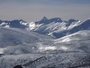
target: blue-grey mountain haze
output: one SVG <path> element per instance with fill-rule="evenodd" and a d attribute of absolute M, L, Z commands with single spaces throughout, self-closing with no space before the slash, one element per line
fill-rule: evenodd
<path fill-rule="evenodd" d="M 43 17 L 43 16 L 47 16 L 48 18 L 55 17 L 59 17 L 65 19 L 75 18 L 76 19 L 82 19 L 82 20 L 86 19 L 90 17 L 90 0 L 0 0 L 0 19 L 9 19 L 7 20 L 11 19 L 9 20 L 16 19 L 23 19 L 29 22 L 31 21 L 35 21 Z"/>

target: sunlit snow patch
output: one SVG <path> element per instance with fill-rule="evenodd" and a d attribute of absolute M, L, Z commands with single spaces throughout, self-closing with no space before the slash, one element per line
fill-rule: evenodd
<path fill-rule="evenodd" d="M 20 24 L 25 25 L 27 25 L 29 23 L 21 21 L 20 20 Z"/>
<path fill-rule="evenodd" d="M 68 42 L 72 40 L 68 37 L 64 39 L 60 42 Z"/>
<path fill-rule="evenodd" d="M 80 22 L 82 21 L 76 21 L 78 22 L 74 22 L 67 28 L 70 29 L 71 29 L 75 27 L 76 26 L 80 25 L 81 23 Z"/>
<path fill-rule="evenodd" d="M 36 26 L 34 22 L 30 22 L 32 23 L 29 23 L 29 29 L 31 30 L 35 29 Z"/>
<path fill-rule="evenodd" d="M 0 54 L 4 54 L 4 50 L 7 48 L 0 48 Z"/>
<path fill-rule="evenodd" d="M 57 49 L 56 46 L 40 46 L 39 49 L 41 51 L 52 50 L 56 50 Z"/>
<path fill-rule="evenodd" d="M 65 46 L 61 46 L 60 49 L 66 51 L 69 49 L 69 48 Z"/>

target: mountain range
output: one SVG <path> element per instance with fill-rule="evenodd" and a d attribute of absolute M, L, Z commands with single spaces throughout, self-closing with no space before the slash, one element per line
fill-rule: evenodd
<path fill-rule="evenodd" d="M 41 20 L 34 22 L 27 22 L 21 19 L 19 20 L 13 20 L 9 21 L 5 20 L 0 20 L 0 68 L 12 68 L 17 65 L 20 65 L 25 68 L 90 68 L 90 32 L 90 19 L 83 21 L 72 19 L 67 20 L 69 21 L 63 20 L 61 18 L 57 17 L 49 19 L 47 17 L 43 17 Z"/>
<path fill-rule="evenodd" d="M 48 35 L 55 38 L 59 38 L 68 35 L 66 34 L 71 34 L 77 32 L 81 30 L 89 30 L 90 28 L 90 19 L 85 20 L 87 21 L 82 21 L 73 19 L 69 19 L 68 21 L 61 20 L 59 17 L 48 19 L 47 17 L 43 17 L 40 21 L 32 22 L 29 23 L 21 19 L 19 20 L 5 21 L 0 20 L 0 27 L 4 27 L 15 28 L 24 29 L 29 31 L 33 31 L 38 33 Z"/>

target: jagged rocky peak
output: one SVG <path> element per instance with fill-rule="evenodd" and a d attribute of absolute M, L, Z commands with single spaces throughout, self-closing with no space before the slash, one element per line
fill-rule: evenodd
<path fill-rule="evenodd" d="M 65 26 L 69 26 L 73 23 L 74 24 L 80 21 L 78 20 L 72 19 L 68 19 L 70 20 L 66 21 L 67 25 Z"/>
<path fill-rule="evenodd" d="M 44 16 L 41 21 L 47 21 L 48 19 L 48 18 Z"/>
<path fill-rule="evenodd" d="M 54 17 L 56 18 L 52 18 L 51 17 L 50 22 L 55 22 L 55 23 L 59 22 L 63 22 L 62 21 L 59 17 Z"/>
<path fill-rule="evenodd" d="M 13 28 L 23 28 L 28 27 L 26 25 L 27 23 L 21 19 L 19 20 L 13 20 L 10 22 L 10 26 Z"/>
<path fill-rule="evenodd" d="M 15 20 L 11 20 L 10 22 L 14 23 L 14 22 L 18 23 L 22 22 L 26 23 L 27 22 L 22 19 L 17 19 Z"/>
<path fill-rule="evenodd" d="M 26 25 L 29 24 L 25 21 L 21 19 L 17 20 L 19 19 L 15 20 L 12 20 L 11 23 L 17 23 L 22 25 Z"/>
<path fill-rule="evenodd" d="M 43 24 L 41 23 L 45 24 L 48 23 L 48 18 L 47 17 L 43 17 L 40 21 L 34 22 L 37 24 Z"/>
<path fill-rule="evenodd" d="M 69 19 L 68 22 L 77 22 L 78 20 L 73 19 Z"/>
<path fill-rule="evenodd" d="M 25 21 L 21 19 L 18 20 L 18 19 L 9 21 L 5 20 L 0 20 L 0 27 L 6 27 L 17 28 L 21 28 L 25 29 L 27 27 L 28 23 Z"/>
<path fill-rule="evenodd" d="M 43 17 L 41 20 L 36 22 L 36 23 L 41 24 L 41 23 L 46 24 L 52 23 L 53 22 L 57 23 L 58 22 L 62 22 L 62 20 L 58 17 L 53 18 L 49 19 L 47 17 Z"/>

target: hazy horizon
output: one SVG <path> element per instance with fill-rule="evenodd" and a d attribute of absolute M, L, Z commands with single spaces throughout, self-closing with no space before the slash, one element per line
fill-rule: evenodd
<path fill-rule="evenodd" d="M 0 19 L 10 20 L 15 19 L 23 19 L 29 22 L 38 20 L 45 16 L 49 18 L 58 17 L 60 17 L 62 19 L 71 19 L 69 18 L 79 19 L 83 20 L 84 19 L 90 18 L 90 0 L 0 0 Z"/>

